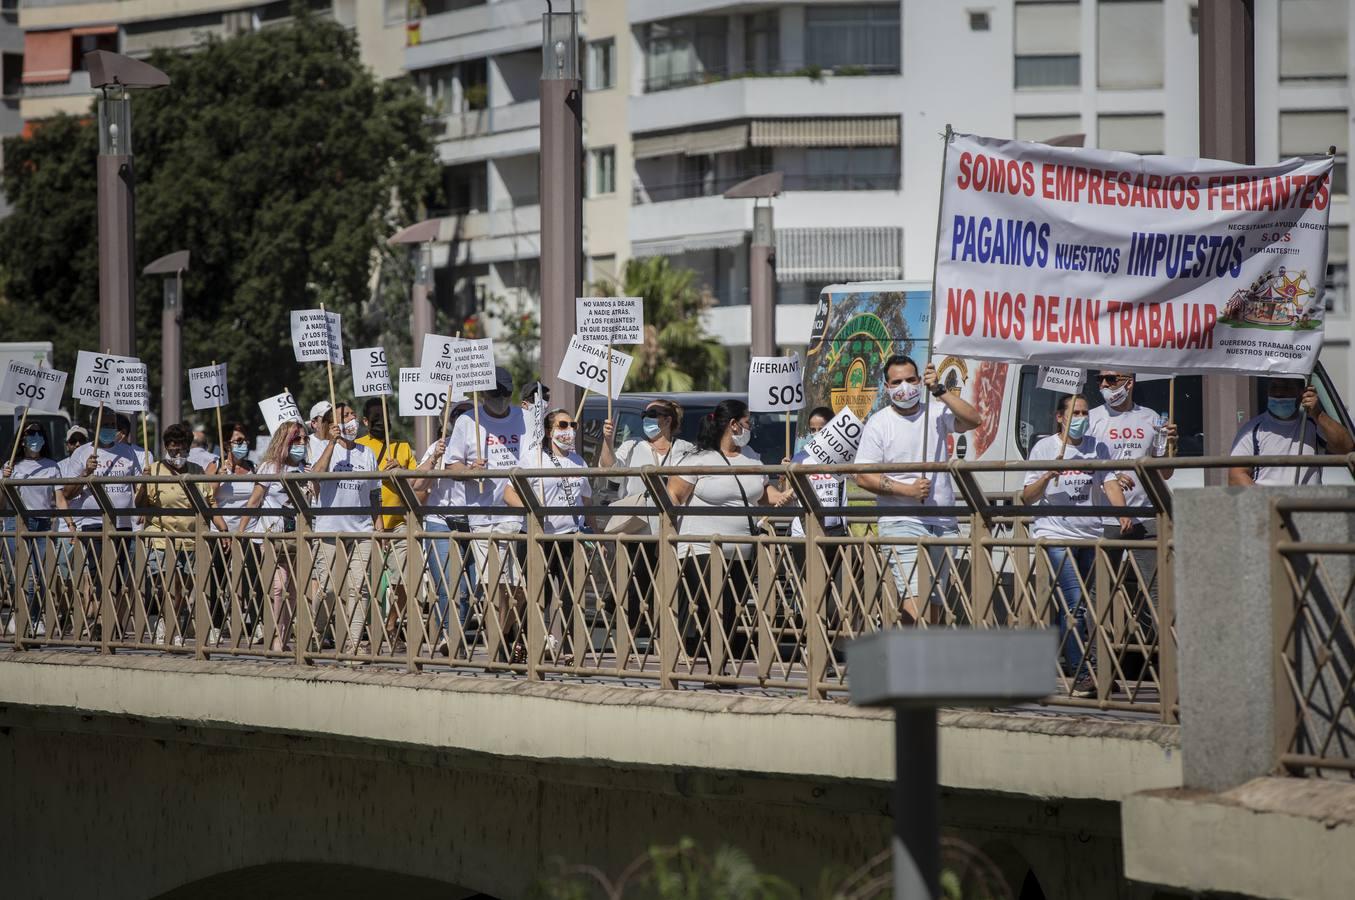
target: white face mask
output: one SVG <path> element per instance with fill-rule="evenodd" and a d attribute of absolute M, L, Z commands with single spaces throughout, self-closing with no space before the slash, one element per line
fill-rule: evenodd
<path fill-rule="evenodd" d="M 743 449 L 749 442 L 751 438 L 751 430 L 746 427 L 739 432 L 731 434 L 731 439 L 734 445 L 738 449 Z"/>
<path fill-rule="evenodd" d="M 556 446 L 562 451 L 568 453 L 574 450 L 576 443 L 576 431 L 573 429 L 566 429 L 554 432 L 554 441 Z"/>
<path fill-rule="evenodd" d="M 354 440 L 358 434 L 358 425 L 356 421 L 342 423 L 341 429 L 341 433 L 344 439 L 349 440 Z"/>
<path fill-rule="evenodd" d="M 921 390 L 919 386 L 905 381 L 892 388 L 887 388 L 887 395 L 891 403 L 899 409 L 907 409 L 916 405 L 921 395 Z"/>
<path fill-rule="evenodd" d="M 1121 385 L 1114 388 L 1102 388 L 1101 393 L 1106 403 L 1114 407 L 1117 407 L 1124 403 L 1128 396 L 1129 389 L 1127 385 Z"/>

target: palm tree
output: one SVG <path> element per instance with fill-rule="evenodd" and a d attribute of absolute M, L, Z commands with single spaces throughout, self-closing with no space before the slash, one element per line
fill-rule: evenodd
<path fill-rule="evenodd" d="M 652 257 L 644 259 L 633 258 L 627 261 L 621 280 L 595 284 L 594 288 L 600 296 L 638 296 L 643 298 L 645 311 L 645 343 L 626 350 L 636 357 L 625 384 L 625 390 L 671 392 L 724 389 L 727 357 L 719 340 L 705 331 L 702 313 L 715 302 L 709 292 L 699 291 L 695 286 L 696 273 L 689 269 L 674 268 L 666 257 Z"/>

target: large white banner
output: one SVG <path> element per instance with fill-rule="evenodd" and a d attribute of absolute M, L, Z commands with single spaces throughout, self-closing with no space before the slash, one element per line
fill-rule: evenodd
<path fill-rule="evenodd" d="M 1227 162 L 1055 147 L 1033 143 L 954 134 L 947 156 L 943 180 L 935 300 L 937 354 L 994 360 L 1190 374 L 1212 372 L 1307 374 L 1314 368 L 1323 340 L 1323 300 L 1332 159 L 1288 160 L 1277 165 L 1249 167 Z"/>

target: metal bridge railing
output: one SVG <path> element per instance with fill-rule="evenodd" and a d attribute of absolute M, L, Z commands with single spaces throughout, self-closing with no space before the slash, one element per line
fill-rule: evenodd
<path fill-rule="evenodd" d="M 1062 635 L 1055 706 L 1143 712 L 1173 723 L 1178 718 L 1171 497 L 1165 480 L 1173 466 L 1223 467 L 1238 459 L 1077 462 L 1078 470 L 1127 471 L 1144 485 L 1151 505 L 1128 512 L 1151 522 L 1155 532 L 1145 539 L 1045 540 L 1030 536 L 1033 515 L 1113 515 L 1118 509 L 1032 507 L 980 487 L 981 473 L 1070 468 L 1057 462 L 904 464 L 910 472 L 950 472 L 957 494 L 955 537 L 882 536 L 875 524 L 891 511 L 871 504 L 828 508 L 819 503 L 809 475 L 899 471 L 902 465 L 746 467 L 739 472 L 785 478 L 799 505 L 728 510 L 723 515 L 802 519 L 803 537 L 777 529 L 745 537 L 679 535 L 683 507 L 673 507 L 663 487 L 669 474 L 728 474 L 728 467 L 645 468 L 642 476 L 658 501 L 652 509 L 625 508 L 657 522 L 655 534 L 547 534 L 546 517 L 568 513 L 604 518 L 619 511 L 608 507 L 541 507 L 533 480 L 559 476 L 559 470 L 514 470 L 508 476 L 528 508 L 473 509 L 429 506 L 421 490 L 426 473 L 408 472 L 0 481 L 15 530 L 0 546 L 0 629 L 16 648 L 61 647 L 268 660 L 299 664 L 394 664 L 415 672 L 510 673 L 531 679 L 603 680 L 672 689 L 703 685 L 799 693 L 818 700 L 843 696 L 849 684 L 844 647 L 854 636 L 888 627 L 1059 627 Z M 377 507 L 319 511 L 313 502 L 316 484 L 337 478 L 387 482 L 398 494 L 405 523 L 390 531 L 324 532 L 315 529 L 317 512 L 371 514 Z M 64 510 L 25 508 L 19 487 L 87 485 L 99 509 L 87 529 L 69 528 Z M 260 508 L 243 533 L 231 522 L 245 510 L 215 504 L 215 486 L 232 481 L 282 484 L 292 508 Z M 116 508 L 109 495 L 130 484 L 187 484 L 192 509 Z M 519 516 L 520 532 L 475 533 L 443 517 L 485 513 Z M 172 513 L 191 518 L 191 527 L 156 531 L 141 523 Z M 1079 661 L 1095 677 L 1092 697 L 1071 697 Z M 572 473 L 597 480 L 634 473 L 618 469 L 586 469 Z M 846 533 L 829 531 L 824 520 L 841 515 L 851 524 Z M 1078 593 L 1087 598 L 1079 628 Z M 1346 466 L 1340 457 L 1315 464 Z"/>

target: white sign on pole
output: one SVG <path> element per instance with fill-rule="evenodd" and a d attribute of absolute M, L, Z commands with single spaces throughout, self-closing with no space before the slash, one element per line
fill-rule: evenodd
<path fill-rule="evenodd" d="M 1085 383 L 1086 371 L 1080 368 L 1049 366 L 1040 366 L 1038 370 L 1037 385 L 1039 389 L 1068 394 L 1080 394 Z"/>
<path fill-rule="evenodd" d="M 800 357 L 798 353 L 785 357 L 752 357 L 750 362 L 748 386 L 749 410 L 755 412 L 787 412 L 802 409 L 806 404 L 803 385 L 803 374 Z"/>
<path fill-rule="evenodd" d="M 430 379 L 421 368 L 400 368 L 399 373 L 399 415 L 403 417 L 432 416 L 441 416 L 447 400 L 447 384 Z M 468 398 L 454 391 L 452 401 L 457 402 Z"/>
<path fill-rule="evenodd" d="M 260 400 L 258 405 L 271 435 L 283 424 L 289 422 L 303 422 L 299 408 L 294 398 L 288 389 L 278 395 Z"/>
<path fill-rule="evenodd" d="M 229 402 L 227 385 L 226 362 L 211 366 L 188 369 L 191 404 L 194 410 L 210 409 L 226 406 Z"/>
<path fill-rule="evenodd" d="M 635 345 L 643 343 L 643 297 L 581 297 L 576 299 L 576 333 L 586 343 L 602 345 Z"/>
<path fill-rule="evenodd" d="M 584 342 L 579 335 L 574 335 L 571 339 L 557 376 L 567 382 L 619 399 L 629 371 L 633 363 L 633 357 L 616 350 L 611 350 L 611 385 L 608 384 L 609 371 L 606 347 Z"/>
<path fill-rule="evenodd" d="M 377 347 L 351 350 L 354 390 L 355 396 L 386 395 L 392 393 L 385 348 Z"/>
<path fill-rule="evenodd" d="M 0 386 L 0 401 L 39 411 L 54 411 L 59 408 L 67 379 L 67 372 L 25 364 L 18 360 L 11 360 Z"/>
<path fill-rule="evenodd" d="M 435 334 L 426 334 L 424 338 L 419 368 L 423 370 L 428 379 L 445 385 L 454 383 L 456 370 L 452 349 L 463 339 Z"/>
<path fill-rule="evenodd" d="M 291 324 L 291 336 L 296 362 L 329 362 L 334 365 L 343 365 L 344 361 L 342 345 L 341 318 L 339 314 L 317 309 L 307 310 L 292 310 L 290 314 Z"/>
<path fill-rule="evenodd" d="M 864 425 L 861 419 L 855 415 L 847 405 L 804 446 L 809 460 L 826 465 L 847 464 L 855 460 Z"/>
<path fill-rule="evenodd" d="M 84 405 L 97 406 L 102 403 L 110 406 L 112 404 L 118 364 L 136 362 L 135 358 L 105 354 L 101 354 L 82 350 L 78 352 L 76 370 L 72 389 L 74 398 Z"/>
<path fill-rule="evenodd" d="M 143 361 L 119 362 L 115 368 L 114 396 L 111 405 L 116 410 L 124 412 L 149 412 L 150 404 L 149 381 L 147 367 Z"/>
<path fill-rule="evenodd" d="M 492 338 L 463 339 L 455 343 L 452 347 L 456 391 L 467 393 L 494 390 L 496 386 L 495 363 Z"/>

